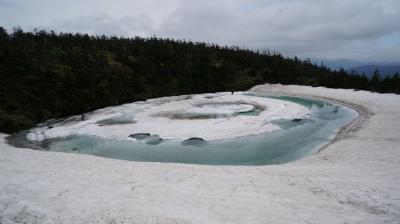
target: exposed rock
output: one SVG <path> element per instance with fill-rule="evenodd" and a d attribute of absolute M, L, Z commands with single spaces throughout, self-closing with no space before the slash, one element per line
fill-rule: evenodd
<path fill-rule="evenodd" d="M 129 137 L 137 139 L 145 139 L 151 136 L 150 133 L 137 133 L 129 135 Z"/>
<path fill-rule="evenodd" d="M 188 139 L 187 139 L 182 142 L 182 145 L 187 146 L 205 146 L 207 144 L 206 140 L 205 140 L 202 138 L 197 137 L 193 137 Z"/>
<path fill-rule="evenodd" d="M 162 141 L 163 143 L 163 139 L 161 138 L 157 135 L 153 135 L 151 136 L 147 139 L 146 144 L 151 145 L 157 145 L 161 143 Z"/>
<path fill-rule="evenodd" d="M 299 122 L 303 120 L 299 118 L 294 118 L 296 119 L 292 119 L 292 122 Z"/>

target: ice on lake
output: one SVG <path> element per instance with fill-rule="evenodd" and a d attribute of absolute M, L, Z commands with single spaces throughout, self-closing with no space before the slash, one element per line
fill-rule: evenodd
<path fill-rule="evenodd" d="M 316 100 L 285 96 L 268 96 L 253 92 L 245 92 L 234 95 L 222 93 L 162 98 L 102 109 L 87 115 L 87 120 L 67 124 L 63 123 L 59 125 L 55 124 L 53 128 L 39 127 L 33 130 L 27 135 L 28 139 L 41 143 L 48 150 L 53 151 L 88 154 L 110 158 L 135 161 L 154 162 L 165 162 L 216 165 L 257 165 L 278 164 L 293 161 L 316 152 L 324 145 L 334 138 L 336 132 L 341 127 L 352 121 L 358 114 L 353 110 L 343 106 Z"/>

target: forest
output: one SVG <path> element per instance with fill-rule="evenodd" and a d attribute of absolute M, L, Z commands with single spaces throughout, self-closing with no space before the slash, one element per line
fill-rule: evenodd
<path fill-rule="evenodd" d="M 212 92 L 245 90 L 257 84 L 272 83 L 291 84 L 362 90 L 384 93 L 400 93 L 400 78 L 398 73 L 382 79 L 377 70 L 370 80 L 364 75 L 342 70 L 332 70 L 322 65 L 311 64 L 310 60 L 301 60 L 296 57 L 288 58 L 276 52 L 252 50 L 206 43 L 153 37 L 149 38 L 130 38 L 111 36 L 98 36 L 76 33 L 56 33 L 52 31 L 36 30 L 30 33 L 16 27 L 11 33 L 0 26 L 0 132 L 13 133 L 29 128 L 40 122 L 53 118 L 60 118 L 65 116 L 84 113 L 95 109 L 163 96 Z"/>

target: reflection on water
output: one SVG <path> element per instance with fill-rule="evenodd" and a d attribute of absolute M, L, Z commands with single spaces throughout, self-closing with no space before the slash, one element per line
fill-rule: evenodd
<path fill-rule="evenodd" d="M 48 142 L 45 146 L 51 151 L 56 151 L 88 154 L 105 157 L 119 159 L 137 161 L 166 162 L 217 165 L 255 165 L 278 164 L 293 161 L 316 152 L 324 144 L 331 140 L 338 129 L 352 120 L 357 116 L 357 112 L 345 107 L 310 99 L 283 96 L 274 98 L 294 102 L 308 107 L 312 112 L 310 118 L 298 121 L 286 120 L 273 121 L 282 128 L 282 130 L 255 136 L 249 136 L 231 139 L 203 142 L 197 138 L 186 142 L 163 140 L 154 135 L 133 141 L 107 140 L 93 136 L 77 135 Z"/>
<path fill-rule="evenodd" d="M 216 102 L 202 103 L 194 105 L 196 108 L 206 109 L 206 110 L 194 112 L 180 111 L 166 112 L 162 112 L 154 114 L 153 116 L 158 117 L 165 117 L 171 119 L 176 119 L 183 120 L 187 119 L 191 120 L 202 119 L 200 120 L 207 119 L 211 119 L 224 118 L 242 115 L 247 115 L 256 116 L 260 114 L 261 112 L 265 110 L 264 106 L 260 105 L 256 103 L 244 102 L 237 101 L 235 102 Z"/>
<path fill-rule="evenodd" d="M 136 123 L 136 121 L 132 119 L 134 118 L 132 114 L 127 113 L 123 113 L 123 114 L 110 118 L 104 119 L 97 122 L 100 126 L 105 125 L 114 125 L 127 124 L 131 124 Z"/>

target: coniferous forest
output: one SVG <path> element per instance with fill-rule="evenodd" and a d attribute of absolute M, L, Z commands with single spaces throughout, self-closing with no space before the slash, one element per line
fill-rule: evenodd
<path fill-rule="evenodd" d="M 286 58 L 275 52 L 257 52 L 236 47 L 229 47 L 197 42 L 155 38 L 130 38 L 98 36 L 90 36 L 85 34 L 58 33 L 42 31 L 27 32 L 17 29 L 9 33 L 0 26 L 0 132 L 13 133 L 33 126 L 37 123 L 52 118 L 63 117 L 68 115 L 79 114 L 99 108 L 161 96 L 211 92 L 245 90 L 257 84 L 270 83 L 292 84 L 375 91 L 385 93 L 400 93 L 400 78 L 398 74 L 381 79 L 377 70 L 370 80 L 364 75 L 347 72 L 343 70 L 333 71 L 322 65 L 314 65 L 308 60 L 300 60 L 296 58 Z"/>

